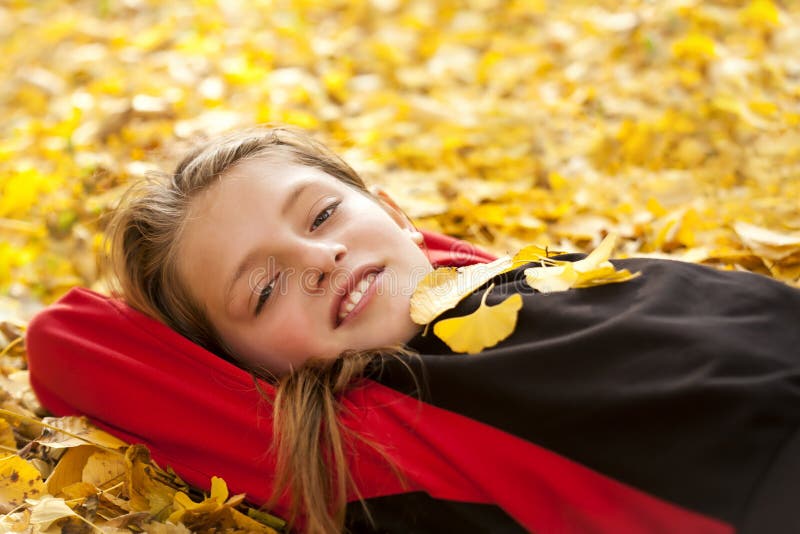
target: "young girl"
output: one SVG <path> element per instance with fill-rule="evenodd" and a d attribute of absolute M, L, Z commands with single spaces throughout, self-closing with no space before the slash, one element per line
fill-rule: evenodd
<path fill-rule="evenodd" d="M 800 291 L 758 275 L 721 271 L 680 262 L 637 259 L 614 262 L 642 275 L 625 283 L 542 295 L 525 285 L 522 268 L 494 277 L 490 305 L 518 292 L 524 300 L 515 332 L 500 344 L 475 356 L 457 355 L 409 319 L 409 296 L 434 265 L 485 262 L 491 257 L 469 247 L 464 263 L 446 250 L 464 244 L 419 232 L 385 195 L 372 195 L 357 174 L 330 151 L 297 131 L 280 128 L 237 133 L 206 144 L 185 157 L 173 174 L 138 187 L 118 211 L 112 230 L 113 252 L 123 302 L 76 290 L 31 322 L 28 335 L 31 381 L 43 404 L 56 414 L 85 413 L 101 426 L 131 441 L 142 441 L 192 483 L 201 484 L 207 474 L 221 474 L 234 489 L 273 506 L 308 531 L 436 532 L 463 529 L 491 532 L 797 532 L 800 516 L 795 502 L 800 482 Z M 476 310 L 488 283 L 437 320 Z M 256 378 L 257 390 L 246 387 L 245 370 Z M 147 407 L 129 406 L 132 397 Z M 272 413 L 264 413 L 262 395 Z"/>

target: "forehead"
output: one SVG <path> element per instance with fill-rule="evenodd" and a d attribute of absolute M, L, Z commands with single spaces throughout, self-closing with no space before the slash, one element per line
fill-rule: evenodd
<path fill-rule="evenodd" d="M 249 183 L 250 187 L 259 189 L 279 196 L 280 192 L 291 190 L 299 181 L 312 181 L 330 185 L 342 183 L 341 182 L 317 167 L 304 165 L 293 161 L 279 160 L 273 156 L 263 156 L 239 161 L 221 174 L 216 185 L 228 190 L 233 188 L 225 185 Z"/>
<path fill-rule="evenodd" d="M 234 214 L 229 213 L 231 208 L 244 208 L 257 205 L 262 212 L 266 212 L 265 208 L 278 208 L 288 195 L 300 185 L 309 184 L 315 189 L 327 187 L 337 190 L 341 188 L 349 188 L 343 183 L 318 168 L 291 162 L 280 162 L 268 158 L 260 157 L 239 162 L 223 173 L 191 201 L 188 212 L 190 221 L 222 214 L 229 216 Z"/>
<path fill-rule="evenodd" d="M 241 259 L 242 254 L 288 223 L 281 212 L 288 199 L 300 187 L 307 184 L 300 198 L 305 198 L 310 194 L 328 192 L 339 195 L 360 194 L 355 189 L 317 168 L 267 157 L 260 157 L 242 161 L 230 168 L 191 201 L 178 246 L 178 268 L 193 287 L 197 281 L 226 276 L 231 267 L 230 263 Z"/>

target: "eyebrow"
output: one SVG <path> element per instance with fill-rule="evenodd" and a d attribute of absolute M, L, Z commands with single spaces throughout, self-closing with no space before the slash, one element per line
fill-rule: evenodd
<path fill-rule="evenodd" d="M 235 285 L 246 271 L 247 271 L 258 256 L 258 250 L 253 250 L 240 262 L 235 270 L 233 275 L 226 287 L 225 294 L 230 301 L 230 293 Z M 281 217 L 284 217 L 297 202 L 301 195 L 314 184 L 310 181 L 304 181 L 293 188 L 287 196 L 280 210 Z"/>

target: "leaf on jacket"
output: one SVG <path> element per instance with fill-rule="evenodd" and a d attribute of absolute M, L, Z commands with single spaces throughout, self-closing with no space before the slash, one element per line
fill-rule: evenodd
<path fill-rule="evenodd" d="M 486 298 L 495 285 L 493 283 L 484 293 L 479 308 L 469 315 L 441 320 L 434 325 L 433 330 L 435 335 L 441 339 L 455 352 L 463 352 L 474 354 L 494 345 L 507 338 L 514 330 L 516 326 L 518 313 L 522 306 L 522 298 L 520 294 L 512 295 L 499 304 L 492 306 L 486 304 Z"/>
<path fill-rule="evenodd" d="M 542 293 L 563 291 L 573 288 L 583 288 L 627 281 L 637 277 L 639 273 L 631 273 L 626 269 L 617 270 L 608 260 L 614 249 L 616 234 L 609 234 L 594 251 L 585 258 L 575 262 L 548 259 L 545 265 L 525 269 L 524 273 L 528 284 L 534 289 Z"/>
<path fill-rule="evenodd" d="M 427 324 L 444 312 L 454 307 L 464 298 L 492 278 L 513 268 L 514 264 L 510 256 L 504 256 L 492 262 L 484 264 L 476 264 L 459 268 L 446 267 L 437 269 L 428 274 L 417 287 L 411 299 L 410 308 L 411 318 L 415 323 L 423 325 Z"/>

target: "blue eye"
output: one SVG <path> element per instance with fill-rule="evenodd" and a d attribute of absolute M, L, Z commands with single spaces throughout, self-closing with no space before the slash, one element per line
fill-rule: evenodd
<path fill-rule="evenodd" d="M 334 214 L 340 203 L 340 201 L 337 201 L 327 207 L 320 212 L 314 220 L 311 226 L 311 231 L 315 230 L 330 218 Z"/>
<path fill-rule="evenodd" d="M 273 280 L 268 283 L 259 293 L 254 315 L 258 316 L 267 300 L 273 291 L 276 284 L 277 276 Z"/>

